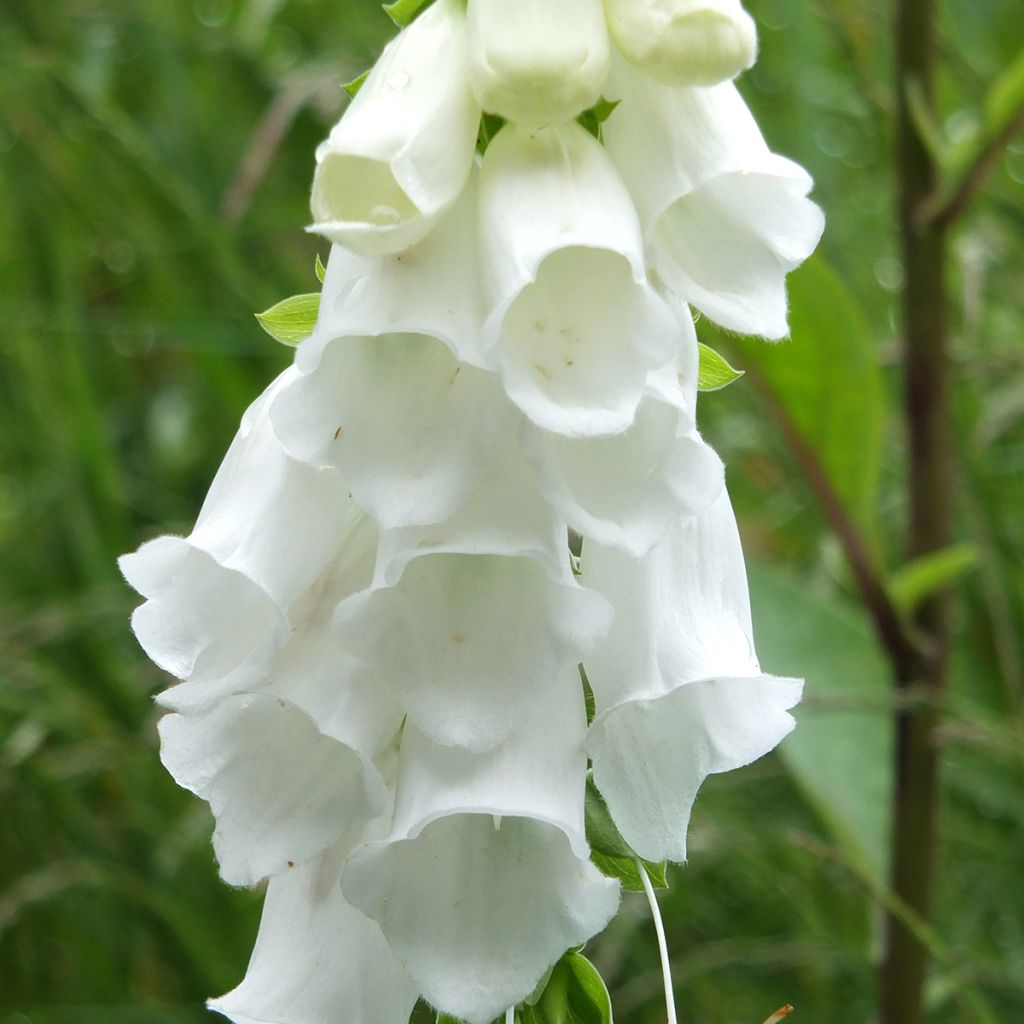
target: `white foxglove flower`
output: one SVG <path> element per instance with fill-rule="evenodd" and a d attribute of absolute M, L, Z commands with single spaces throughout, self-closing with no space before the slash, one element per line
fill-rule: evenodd
<path fill-rule="evenodd" d="M 274 659 L 266 678 L 248 692 L 223 698 L 208 713 L 167 715 L 159 724 L 162 760 L 177 782 L 209 802 L 216 821 L 214 847 L 224 880 L 244 886 L 310 858 L 338 839 L 346 830 L 385 812 L 386 788 L 375 761 L 393 740 L 401 724 L 402 712 L 363 665 L 342 648 L 332 624 L 335 606 L 352 592 L 351 566 L 342 555 L 304 599 L 290 640 Z M 180 686 L 164 696 L 165 702 L 182 704 Z"/>
<path fill-rule="evenodd" d="M 754 649 L 743 554 L 727 492 L 702 517 L 685 521 L 644 559 L 637 561 L 609 548 L 587 543 L 584 553 L 584 582 L 611 600 L 616 616 L 611 632 L 586 664 L 598 711 L 587 741 L 595 780 L 622 835 L 641 857 L 654 861 L 686 859 L 686 829 L 697 792 L 706 775 L 738 768 L 769 752 L 795 725 L 788 711 L 800 698 L 802 682 L 761 673 Z"/>
<path fill-rule="evenodd" d="M 345 901 L 340 888 L 340 872 L 352 842 L 344 840 L 310 862 L 290 868 L 270 880 L 258 936 L 246 976 L 237 988 L 207 1004 L 237 1024 L 335 1024 L 342 1019 L 348 1024 L 407 1024 L 418 995 L 417 989 L 390 948 L 378 925 Z"/>
<path fill-rule="evenodd" d="M 294 456 L 318 467 L 339 468 L 355 500 L 385 528 L 436 522 L 452 514 L 480 484 L 517 423 L 518 413 L 506 398 L 497 375 L 460 362 L 442 341 L 420 334 L 385 334 L 375 337 L 341 337 L 324 343 L 316 335 L 304 344 L 315 348 L 315 353 L 302 352 L 307 367 L 318 354 L 319 360 L 284 388 L 275 401 L 270 415 L 284 444 Z"/>
<path fill-rule="evenodd" d="M 212 701 L 264 677 L 276 652 L 285 644 L 292 626 L 292 612 L 361 519 L 336 472 L 317 470 L 288 456 L 271 428 L 268 409 L 276 396 L 298 376 L 293 368 L 281 375 L 251 406 L 213 482 L 193 530 L 187 538 L 164 536 L 146 543 L 137 552 L 122 557 L 119 564 L 128 582 L 147 599 L 133 614 L 132 625 L 141 646 L 157 664 L 181 680 L 189 681 L 192 706 Z M 356 542 L 357 553 L 366 547 L 364 534 Z"/>
<path fill-rule="evenodd" d="M 630 424 L 642 395 L 647 372 L 670 361 L 681 342 L 680 324 L 646 280 L 641 234 L 631 199 L 600 144 L 578 124 L 529 132 L 509 123 L 493 139 L 483 161 L 480 188 L 483 277 L 491 311 L 485 325 L 484 342 L 504 380 L 509 396 L 536 425 L 571 437 L 619 433 Z"/>
<path fill-rule="evenodd" d="M 529 127 L 556 125 L 569 122 L 598 101 L 609 67 L 609 44 L 601 0 L 519 0 L 513 5 L 504 0 L 469 0 L 467 13 L 468 77 L 476 98 L 484 110 Z"/>
<path fill-rule="evenodd" d="M 624 55 L 642 71 L 665 83 L 673 85 L 711 85 L 731 79 L 754 64 L 757 54 L 756 25 L 738 0 L 604 0 L 610 32 Z"/>
<path fill-rule="evenodd" d="M 584 834 L 583 807 L 586 760 L 580 744 L 587 724 L 576 666 L 568 666 L 548 678 L 513 736 L 485 756 L 436 744 L 407 724 L 401 750 L 394 822 L 389 839 L 354 851 L 342 874 L 344 897 L 379 923 L 393 950 L 431 1004 L 472 1024 L 485 1024 L 530 994 L 547 968 L 568 948 L 585 941 L 605 926 L 619 905 L 618 883 L 606 878 L 591 864 Z"/>
<path fill-rule="evenodd" d="M 306 713 L 270 694 L 244 694 L 224 699 L 209 713 L 197 716 L 167 715 L 159 722 L 163 763 L 178 784 L 208 801 L 217 821 L 213 842 L 222 878 L 232 885 L 250 885 L 310 859 L 339 838 L 350 827 L 381 814 L 387 804 L 383 781 L 371 762 L 356 750 L 320 733 Z"/>
<path fill-rule="evenodd" d="M 386 48 L 329 138 L 319 147 L 311 201 L 314 224 L 308 229 L 356 251 L 371 254 L 399 252 L 423 238 L 460 195 L 473 162 L 480 112 L 466 81 L 465 16 L 460 0 L 437 0 Z"/>
<path fill-rule="evenodd" d="M 785 275 L 813 252 L 823 230 L 823 211 L 806 197 L 813 183 L 806 171 L 788 159 L 771 153 L 743 100 L 730 83 L 707 88 L 665 87 L 619 61 L 614 65 L 608 96 L 621 101 L 604 126 L 605 147 L 628 186 L 639 211 L 651 263 L 667 286 L 725 328 L 777 340 L 787 334 Z"/>
<path fill-rule="evenodd" d="M 611 624 L 606 600 L 570 581 L 554 581 L 542 564 L 533 558 L 497 555 L 429 554 L 411 560 L 395 585 L 377 587 L 348 599 L 337 608 L 336 625 L 341 643 L 374 670 L 415 725 L 437 743 L 487 751 L 509 736 L 565 666 L 575 666 L 597 643 Z"/>
<path fill-rule="evenodd" d="M 532 428 L 524 436 L 524 452 L 537 472 L 544 495 L 568 525 L 589 540 L 617 547 L 634 556 L 644 555 L 679 519 L 703 512 L 717 497 L 724 482 L 722 462 L 697 433 L 695 424 L 698 360 L 697 338 L 688 309 L 679 310 L 685 340 L 674 362 L 648 376 L 647 389 L 632 424 L 622 433 L 610 437 L 572 438 Z"/>
<path fill-rule="evenodd" d="M 398 254 L 366 256 L 333 245 L 322 288 L 318 320 L 311 339 L 297 349 L 296 364 L 304 373 L 316 367 L 325 343 L 340 337 L 403 333 L 428 335 L 442 340 L 460 360 L 484 366 L 479 348 L 483 312 L 477 240 L 477 186 L 474 172 L 456 204 L 422 241 Z"/>

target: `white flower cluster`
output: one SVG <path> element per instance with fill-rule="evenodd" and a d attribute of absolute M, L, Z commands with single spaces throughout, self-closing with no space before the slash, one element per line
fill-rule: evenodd
<path fill-rule="evenodd" d="M 698 347 L 689 303 L 727 328 L 776 338 L 786 334 L 785 274 L 812 251 L 823 225 L 804 170 L 769 151 L 730 78 L 754 60 L 754 26 L 735 0 L 435 0 L 387 48 L 317 156 L 312 229 L 333 241 L 316 327 L 290 366 L 248 410 L 189 537 L 160 536 L 120 562 L 126 578 L 145 598 L 132 623 L 146 653 L 180 681 L 160 696 L 162 759 L 177 781 L 209 802 L 217 821 L 213 844 L 224 880 L 242 886 L 270 878 L 260 933 L 244 982 L 210 1005 L 238 1024 L 405 1024 L 418 997 L 472 1024 L 484 1024 L 528 996 L 554 960 L 605 927 L 619 904 L 619 884 L 592 864 L 583 821 L 587 765 L 624 840 L 647 861 L 684 860 L 688 816 L 702 779 L 761 757 L 789 731 L 801 683 L 762 674 L 754 652 L 743 558 L 719 459 L 696 431 Z M 600 101 L 607 115 L 598 138 L 575 119 Z M 506 121 L 478 155 L 482 111 Z M 579 666 L 583 663 L 597 708 L 589 726 Z M 580 560 L 567 550 L 569 529 L 585 538 Z"/>

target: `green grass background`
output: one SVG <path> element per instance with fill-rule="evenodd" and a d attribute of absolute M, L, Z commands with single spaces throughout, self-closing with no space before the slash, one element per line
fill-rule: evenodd
<path fill-rule="evenodd" d="M 316 241 L 303 234 L 314 147 L 343 108 L 339 85 L 366 67 L 394 29 L 371 0 L 3 0 L 0 28 L 0 1024 L 188 1024 L 209 1018 L 201 1003 L 241 978 L 258 924 L 259 894 L 228 889 L 216 879 L 206 806 L 174 786 L 157 761 L 152 694 L 166 682 L 135 646 L 126 621 L 136 599 L 118 577 L 114 557 L 161 531 L 187 531 L 243 408 L 290 357 L 256 326 L 251 314 L 294 292 L 313 290 Z M 896 313 L 900 276 L 893 235 L 889 5 L 879 0 L 750 0 L 761 29 L 762 61 L 741 83 L 773 146 L 809 167 L 830 221 L 820 256 L 793 279 L 794 341 L 774 350 L 700 331 L 760 375 L 702 399 L 702 429 L 725 459 L 751 562 L 759 648 L 765 668 L 808 676 L 800 727 L 778 755 L 707 784 L 695 811 L 689 857 L 664 900 L 683 1024 L 757 1024 L 784 1001 L 797 1005 L 796 1024 L 859 1024 L 872 1019 L 884 876 L 890 704 L 886 671 L 834 542 L 771 416 L 781 409 L 805 431 L 874 548 L 894 570 L 900 565 L 903 462 Z M 954 301 L 958 531 L 976 560 L 958 580 L 955 671 L 941 736 L 945 752 L 942 837 L 929 1002 L 932 1021 L 1024 1021 L 1024 645 L 1024 476 L 1023 143 L 1007 152 L 956 238 L 949 284 Z M 943 4 L 942 131 L 951 147 L 969 144 L 982 123 L 986 91 L 1024 44 L 1019 0 Z M 617 923 L 588 949 L 610 984 L 619 1022 L 653 1024 L 664 1019 L 653 932 L 641 897 L 628 897 Z"/>

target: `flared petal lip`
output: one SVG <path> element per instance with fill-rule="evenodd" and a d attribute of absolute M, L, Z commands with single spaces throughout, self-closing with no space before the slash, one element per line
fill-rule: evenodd
<path fill-rule="evenodd" d="M 416 840 L 428 826 L 447 817 L 477 815 L 481 816 L 532 820 L 556 829 L 565 836 L 574 855 L 583 860 L 589 860 L 591 851 L 586 839 L 582 819 L 577 826 L 550 815 L 525 813 L 521 810 L 509 810 L 498 805 L 481 803 L 448 810 L 437 810 L 414 821 L 408 828 L 393 834 L 386 839 L 375 842 L 364 844 L 363 849 L 382 848 L 397 842 Z"/>
<path fill-rule="evenodd" d="M 762 680 L 770 680 L 784 685 L 787 702 L 782 709 L 789 710 L 800 702 L 804 685 L 804 679 L 754 671 L 750 673 L 728 672 L 716 675 L 708 675 L 685 680 L 666 688 L 650 684 L 632 694 L 617 701 L 597 714 L 589 728 L 583 745 L 590 755 L 593 737 L 600 731 L 606 721 L 617 711 L 626 706 L 636 706 L 651 707 L 684 687 L 709 683 L 741 683 Z"/>

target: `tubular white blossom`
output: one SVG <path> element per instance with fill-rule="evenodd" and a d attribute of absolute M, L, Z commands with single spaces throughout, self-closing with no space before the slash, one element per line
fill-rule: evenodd
<path fill-rule="evenodd" d="M 319 339 L 309 339 L 319 350 L 319 362 L 289 384 L 276 399 L 270 415 L 282 441 L 293 455 L 315 466 L 339 468 L 356 501 L 385 529 L 440 521 L 454 512 L 480 484 L 519 418 L 494 374 L 459 362 L 442 342 L 424 335 L 387 334 L 376 337 L 342 337 L 321 346 Z"/>
<path fill-rule="evenodd" d="M 345 901 L 340 888 L 340 871 L 352 841 L 342 841 L 313 860 L 278 874 L 269 882 L 259 933 L 246 976 L 240 985 L 225 995 L 209 1001 L 208 1006 L 237 1024 L 336 1024 L 341 1017 L 349 1024 L 407 1024 L 418 995 L 417 989 L 390 948 L 378 925 Z"/>
<path fill-rule="evenodd" d="M 460 0 L 438 0 L 387 46 L 340 121 L 318 150 L 311 201 L 314 224 L 308 229 L 359 252 L 373 255 L 399 252 L 423 238 L 457 198 L 469 177 L 481 112 L 468 87 L 465 66 L 465 17 Z"/>
<path fill-rule="evenodd" d="M 379 922 L 392 947 L 429 1001 L 472 1024 L 485 1024 L 530 994 L 547 968 L 566 950 L 602 929 L 617 909 L 620 887 L 592 866 L 583 832 L 583 805 L 586 759 L 581 746 L 586 720 L 577 669 L 570 665 L 554 675 L 519 721 L 521 728 L 487 756 L 437 745 L 409 725 L 403 738 L 394 822 L 389 840 L 355 850 L 344 871 L 341 884 L 346 898 Z"/>
<path fill-rule="evenodd" d="M 590 540 L 616 547 L 636 557 L 645 554 L 678 519 L 701 513 L 717 498 L 723 483 L 723 466 L 714 451 L 702 441 L 695 428 L 698 361 L 697 338 L 689 312 L 683 305 L 678 311 L 685 340 L 672 363 L 648 375 L 646 391 L 632 424 L 622 434 L 596 438 L 570 438 L 533 428 L 524 433 L 524 452 L 536 470 L 546 498 L 571 527 Z"/>
<path fill-rule="evenodd" d="M 609 627 L 610 611 L 603 598 L 572 583 L 555 583 L 540 563 L 531 558 L 494 555 L 432 554 L 411 560 L 397 583 L 352 596 L 339 606 L 335 621 L 344 645 L 358 657 L 375 668 L 412 721 L 437 742 L 484 752 L 510 735 L 563 667 L 577 664 Z"/>
<path fill-rule="evenodd" d="M 322 289 L 318 320 L 312 337 L 298 348 L 295 364 L 303 371 L 314 369 L 325 345 L 337 338 L 347 336 L 373 336 L 388 333 L 426 334 L 442 340 L 460 360 L 484 366 L 479 350 L 484 301 L 480 292 L 477 235 L 477 175 L 473 173 L 455 206 L 421 242 L 398 254 L 366 257 L 336 245 L 331 248 Z"/>
<path fill-rule="evenodd" d="M 609 64 L 609 45 L 601 0 L 519 0 L 512 6 L 505 0 L 469 0 L 467 14 L 468 76 L 476 98 L 484 110 L 529 127 L 563 124 L 598 102 Z"/>
<path fill-rule="evenodd" d="M 600 144 L 577 124 L 528 132 L 509 123 L 492 140 L 483 162 L 480 189 L 483 277 L 490 310 L 483 338 L 513 400 L 539 427 L 574 437 L 618 433 L 630 424 L 641 397 L 647 372 L 669 361 L 682 340 L 678 321 L 646 281 L 641 235 L 632 202 Z"/>
<path fill-rule="evenodd" d="M 754 64 L 757 54 L 757 36 L 754 22 L 738 0 L 604 0 L 610 32 L 624 55 L 643 72 L 669 85 L 711 85 L 731 79 Z"/>
<path fill-rule="evenodd" d="M 738 768 L 768 752 L 794 727 L 788 711 L 799 699 L 802 681 L 761 674 L 754 650 L 743 555 L 727 492 L 700 518 L 685 521 L 643 560 L 634 560 L 600 545 L 586 545 L 584 582 L 609 598 L 617 613 L 612 629 L 586 665 L 598 712 L 587 741 L 595 780 L 623 837 L 643 859 L 685 860 L 686 829 L 697 790 L 706 775 Z"/>
<path fill-rule="evenodd" d="M 799 165 L 770 152 L 749 110 L 731 83 L 707 88 L 670 88 L 659 84 L 619 61 L 614 64 L 608 95 L 621 101 L 603 128 L 607 149 L 636 202 L 652 263 L 662 280 L 677 294 L 729 329 L 776 339 L 787 335 L 785 275 L 814 251 L 823 229 L 823 213 L 807 196 L 814 182 Z"/>
<path fill-rule="evenodd" d="M 120 559 L 120 567 L 129 583 L 147 599 L 133 614 L 132 626 L 141 645 L 156 663 L 181 680 L 197 683 L 197 697 L 209 700 L 263 678 L 274 655 L 287 641 L 293 608 L 315 581 L 361 515 L 351 503 L 338 473 L 314 469 L 289 457 L 273 433 L 268 413 L 272 400 L 298 376 L 293 367 L 280 376 L 247 410 L 240 429 L 216 475 L 190 537 L 159 537 Z"/>
<path fill-rule="evenodd" d="M 208 801 L 217 822 L 213 842 L 222 877 L 232 885 L 253 885 L 261 879 L 308 860 L 339 838 L 349 827 L 383 813 L 386 801 L 383 781 L 370 760 L 356 750 L 320 733 L 308 716 L 294 706 L 268 694 L 248 694 L 225 698 L 213 711 L 200 716 L 167 715 L 159 722 L 163 763 L 178 784 Z"/>

